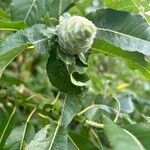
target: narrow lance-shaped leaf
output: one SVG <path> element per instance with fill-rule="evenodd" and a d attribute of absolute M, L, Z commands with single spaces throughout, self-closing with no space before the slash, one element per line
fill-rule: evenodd
<path fill-rule="evenodd" d="M 22 139 L 25 126 L 26 125 L 21 125 L 23 126 L 18 126 L 13 129 L 6 141 L 4 148 L 4 150 L 12 150 L 16 149 L 19 150 L 21 143 L 21 139 Z M 25 143 L 29 143 L 32 139 L 35 133 L 35 130 L 33 125 L 29 124 L 28 125 L 28 129 L 27 127 L 26 134 Z"/>
<path fill-rule="evenodd" d="M 73 133 L 69 133 L 69 140 L 71 140 L 71 142 L 74 146 L 76 149 L 77 150 L 101 150 L 101 149 L 94 145 L 95 144 L 91 142 L 88 138 L 81 135 L 80 135 Z"/>
<path fill-rule="evenodd" d="M 135 1 L 136 3 L 136 4 L 142 7 L 143 6 L 145 11 L 149 11 L 149 0 L 142 0 L 144 1 L 138 0 L 104 0 L 104 4 L 109 8 L 115 9 L 123 11 L 133 12 L 135 13 L 139 13 L 139 9 L 135 6 Z"/>
<path fill-rule="evenodd" d="M 1 116 L 5 118 L 1 118 L 6 120 L 2 120 L 4 121 L 2 123 L 0 119 L 0 131 L 1 129 L 0 134 L 0 149 L 3 149 L 4 143 L 5 145 L 6 140 L 10 133 L 12 129 L 15 122 L 16 112 L 15 114 L 16 110 L 16 106 L 12 111 L 13 112 L 9 115 L 11 116 Z"/>
<path fill-rule="evenodd" d="M 6 13 L 8 12 L 5 12 L 1 7 L 0 10 L 0 18 L 5 19 L 9 19 L 11 17 Z"/>
<path fill-rule="evenodd" d="M 14 31 L 26 28 L 27 27 L 25 23 L 22 21 L 13 22 L 8 20 L 0 20 L 0 30 L 10 30 Z"/>
<path fill-rule="evenodd" d="M 99 9 L 104 7 L 103 2 L 104 1 L 99 0 L 95 1 L 91 0 L 75 0 L 77 1 L 73 7 L 69 10 L 69 14 L 70 13 L 73 15 L 86 16 L 87 13 L 98 10 Z"/>
<path fill-rule="evenodd" d="M 150 63 L 148 62 L 144 59 L 144 55 L 137 52 L 131 52 L 125 51 L 120 48 L 117 47 L 102 40 L 96 40 L 92 47 L 93 49 L 93 53 L 103 53 L 108 55 L 120 57 L 126 60 L 126 61 L 131 63 L 132 65 L 132 69 L 138 69 L 143 75 L 149 79 L 150 79 Z"/>
<path fill-rule="evenodd" d="M 148 0 L 120 0 L 122 1 L 118 0 L 104 0 L 105 5 L 109 8 L 117 9 L 118 10 L 130 12 L 139 13 L 145 18 L 149 25 L 150 25 L 150 16 L 148 16 L 147 17 L 146 12 L 150 11 L 150 4 L 149 6 L 150 1 Z"/>
<path fill-rule="evenodd" d="M 145 150 L 142 144 L 140 143 L 136 137 L 129 132 L 124 130 L 120 127 L 117 125 L 115 123 L 105 116 L 103 118 L 104 127 L 104 131 L 107 137 L 109 142 L 110 142 L 110 146 L 111 146 L 113 150 L 122 150 L 120 149 L 124 150 L 128 149 L 133 150 Z"/>
<path fill-rule="evenodd" d="M 61 127 L 58 121 L 58 123 L 52 122 L 51 121 L 50 125 L 47 126 L 42 129 L 37 133 L 36 133 L 34 138 L 33 139 L 27 147 L 27 150 L 57 150 L 55 149 L 60 150 L 68 150 L 67 145 L 67 134 L 65 129 L 62 125 Z"/>
<path fill-rule="evenodd" d="M 138 140 L 142 143 L 146 150 L 147 148 L 147 150 L 150 149 L 149 138 L 150 140 L 150 124 L 148 123 L 136 123 L 138 124 L 126 125 L 122 126 L 127 130 L 129 131 L 138 138 Z"/>
<path fill-rule="evenodd" d="M 92 6 L 93 1 L 91 0 L 81 0 L 83 1 L 78 0 L 77 1 L 76 5 L 73 6 L 69 11 L 69 13 L 73 14 L 71 15 L 76 14 L 81 16 L 85 16 L 87 12 L 86 13 L 87 7 L 88 9 L 91 5 Z"/>
<path fill-rule="evenodd" d="M 61 118 L 61 124 L 65 126 L 67 126 L 77 114 L 80 110 L 81 109 L 82 101 L 80 96 L 68 95 L 67 95 L 63 106 Z"/>
<path fill-rule="evenodd" d="M 0 76 L 1 76 L 3 72 L 10 62 L 15 58 L 21 53 L 29 47 L 29 46 L 34 45 L 35 48 L 41 53 L 46 51 L 46 47 L 48 38 L 44 35 L 43 34 L 43 30 L 47 30 L 46 29 L 45 25 L 39 24 L 36 25 L 30 28 L 23 30 L 21 30 L 13 34 L 8 37 L 2 42 L 0 44 Z"/>
<path fill-rule="evenodd" d="M 13 0 L 11 9 L 12 19 L 16 21 L 17 20 L 22 20 L 24 21 L 30 26 L 37 23 L 40 23 L 45 20 L 44 19 L 45 17 L 54 18 L 58 18 L 60 14 L 62 14 L 69 6 L 77 0 L 42 0 L 27 0 L 29 1 L 24 0 L 20 1 L 21 0 Z"/>
<path fill-rule="evenodd" d="M 26 140 L 29 135 L 27 134 L 28 132 L 28 128 L 30 127 L 29 122 L 32 116 L 36 110 L 35 108 L 30 114 L 29 117 L 28 117 L 26 122 L 25 125 L 23 133 L 21 140 L 20 148 L 18 149 L 23 150 L 25 145 Z"/>
<path fill-rule="evenodd" d="M 104 40 L 124 50 L 131 51 L 136 51 L 142 53 L 146 55 L 150 55 L 150 27 L 145 20 L 141 16 L 132 14 L 125 12 L 116 11 L 111 9 L 102 9 L 100 10 L 95 12 L 88 15 L 87 17 L 96 25 L 98 29 L 96 38 L 99 39 Z"/>

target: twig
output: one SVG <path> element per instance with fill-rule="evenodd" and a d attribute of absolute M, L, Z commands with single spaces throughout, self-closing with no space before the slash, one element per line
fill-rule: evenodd
<path fill-rule="evenodd" d="M 27 93 L 28 94 L 30 98 L 29 99 L 27 98 L 28 101 L 31 97 L 32 96 L 37 98 L 41 100 L 46 100 L 47 98 L 39 94 L 32 91 L 26 87 L 22 84 L 20 88 L 16 90 L 18 90 L 20 93 Z"/>
<path fill-rule="evenodd" d="M 89 125 L 93 127 L 100 128 L 104 128 L 104 126 L 105 125 L 101 124 L 88 120 L 87 121 L 86 119 L 85 124 Z"/>
<path fill-rule="evenodd" d="M 121 106 L 119 100 L 115 97 L 113 98 L 117 101 L 118 107 L 118 108 L 115 119 L 114 118 L 114 122 L 118 122 L 116 121 L 118 120 L 121 108 Z"/>

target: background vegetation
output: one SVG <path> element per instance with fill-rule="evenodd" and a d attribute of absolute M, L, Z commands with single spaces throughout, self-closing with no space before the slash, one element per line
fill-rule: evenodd
<path fill-rule="evenodd" d="M 94 45 L 93 52 L 90 56 L 88 62 L 88 68 L 86 71 L 91 81 L 88 91 L 81 99 L 76 96 L 71 97 L 67 96 L 56 88 L 50 83 L 47 75 L 46 66 L 48 58 L 48 52 L 42 53 L 38 52 L 33 48 L 28 49 L 15 58 L 4 71 L 0 81 L 0 150 L 22 150 L 26 149 L 31 150 L 88 150 L 126 150 L 127 148 L 131 150 L 150 150 L 150 145 L 149 141 L 150 137 L 150 83 L 149 62 L 150 46 L 146 50 L 138 51 L 138 42 L 136 41 L 137 46 L 136 53 L 132 55 L 130 51 L 120 52 L 121 45 L 110 45 L 111 42 L 105 43 L 98 41 Z M 71 14 L 77 14 L 91 18 L 92 15 L 86 15 L 102 8 L 111 8 L 109 14 L 115 13 L 114 20 L 120 17 L 116 10 L 126 13 L 130 13 L 139 16 L 141 15 L 144 21 L 139 22 L 130 18 L 124 22 L 125 25 L 130 24 L 134 27 L 131 33 L 124 29 L 127 34 L 138 36 L 143 38 L 147 36 L 147 41 L 149 45 L 150 41 L 150 27 L 146 27 L 142 30 L 143 25 L 150 25 L 150 19 L 149 15 L 150 7 L 150 0 L 138 0 L 105 0 L 101 1 L 95 0 L 88 0 L 76 1 L 76 3 L 72 0 L 73 4 L 68 7 Z M 11 0 L 0 0 L 0 41 L 1 43 L 10 35 L 21 29 L 32 26 L 31 22 L 13 24 L 9 24 L 3 21 L 10 20 L 11 8 L 10 6 Z M 46 16 L 44 22 L 50 26 L 57 24 L 58 20 Z M 64 119 L 64 125 L 58 127 L 58 120 L 63 113 Z M 112 28 L 123 31 L 122 27 L 112 22 Z M 3 58 L 0 52 L 0 65 L 3 66 L 2 59 L 7 59 L 7 57 Z M 131 24 L 135 21 L 137 26 Z M 18 5 L 14 9 L 19 10 Z M 25 0 L 19 2 L 24 4 Z M 17 21 L 14 15 L 13 20 Z M 63 104 L 66 98 L 67 103 Z M 99 20 L 95 17 L 95 22 Z M 101 47 L 97 46 L 101 43 Z M 17 3 L 18 0 L 13 1 Z M 2 68 L 0 66 L 0 73 Z"/>

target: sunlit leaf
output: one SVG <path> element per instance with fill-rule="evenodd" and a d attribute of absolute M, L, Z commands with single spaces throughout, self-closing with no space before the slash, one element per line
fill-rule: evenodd
<path fill-rule="evenodd" d="M 9 30 L 16 31 L 17 30 L 26 28 L 26 25 L 23 21 L 13 22 L 6 20 L 0 20 L 0 30 Z"/>
<path fill-rule="evenodd" d="M 140 13 L 146 20 L 149 24 L 150 26 L 150 16 L 148 16 L 147 17 L 146 12 L 150 11 L 150 1 L 148 0 L 104 0 L 104 2 L 107 7 L 123 11 L 133 12 L 136 13 Z"/>
<path fill-rule="evenodd" d="M 7 19 L 11 18 L 10 17 L 1 7 L 0 9 L 0 18 Z"/>

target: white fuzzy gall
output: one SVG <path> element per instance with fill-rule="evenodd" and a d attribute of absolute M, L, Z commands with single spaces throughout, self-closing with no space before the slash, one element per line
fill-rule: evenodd
<path fill-rule="evenodd" d="M 90 49 L 96 35 L 97 28 L 96 27 L 92 22 L 85 18 L 80 16 L 74 16 L 67 18 L 61 23 L 56 27 L 56 32 L 58 36 L 59 42 L 60 45 L 65 52 L 72 55 L 83 53 Z"/>

